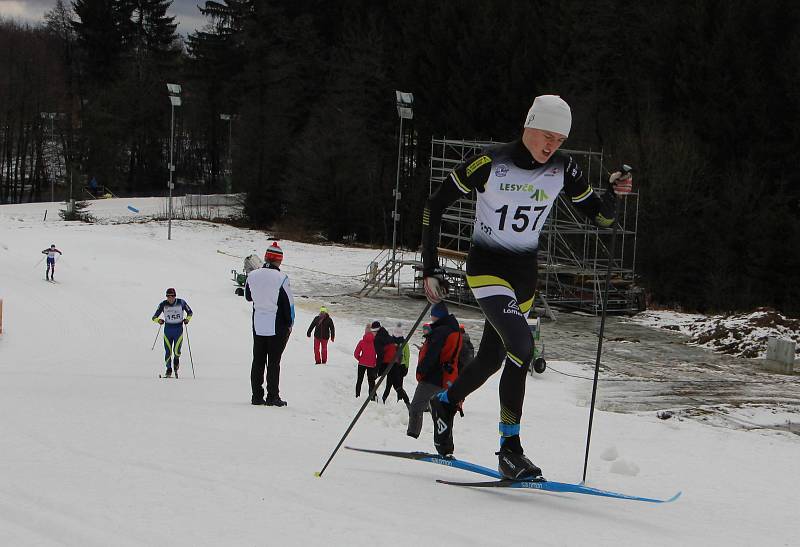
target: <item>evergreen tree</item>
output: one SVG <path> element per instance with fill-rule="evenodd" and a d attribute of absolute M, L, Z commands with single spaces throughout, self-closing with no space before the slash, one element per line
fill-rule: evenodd
<path fill-rule="evenodd" d="M 279 219 L 286 210 L 285 186 L 293 183 L 292 166 L 287 161 L 291 147 L 304 145 L 297 138 L 308 116 L 314 96 L 320 94 L 320 76 L 323 72 L 324 58 L 316 36 L 313 20 L 309 15 L 302 15 L 294 20 L 288 19 L 282 10 L 265 1 L 256 4 L 254 18 L 245 25 L 247 64 L 240 83 L 245 93 L 242 106 L 239 155 L 235 166 L 238 178 L 247 182 L 246 214 L 257 226 L 267 226 Z"/>
<path fill-rule="evenodd" d="M 233 120 L 226 122 L 232 124 L 230 133 L 220 119 L 220 114 L 234 115 L 239 111 L 242 92 L 239 83 L 246 61 L 246 52 L 244 48 L 244 25 L 254 14 L 254 1 L 230 0 L 224 3 L 208 2 L 200 9 L 201 13 L 212 20 L 205 30 L 196 31 L 188 36 L 187 45 L 189 60 L 187 64 L 186 77 L 193 90 L 193 102 L 186 107 L 188 132 L 194 145 L 190 162 L 198 168 L 195 175 L 207 181 L 209 191 L 219 187 L 220 173 L 223 169 L 223 145 L 232 146 L 227 140 L 238 126 Z"/>
<path fill-rule="evenodd" d="M 128 0 L 74 0 L 72 4 L 76 18 L 72 23 L 77 34 L 78 43 L 86 57 L 85 72 L 94 83 L 101 85 L 111 82 L 119 75 L 122 56 L 126 49 L 130 30 L 133 7 Z"/>
<path fill-rule="evenodd" d="M 128 191 L 141 191 L 148 187 L 163 188 L 168 177 L 167 164 L 169 160 L 168 139 L 170 128 L 170 108 L 164 84 L 174 78 L 181 51 L 175 32 L 177 26 L 173 17 L 166 14 L 172 0 L 129 0 L 129 5 L 132 9 L 131 33 L 127 40 L 128 49 L 125 55 L 126 72 L 120 84 L 120 97 L 129 107 L 119 112 L 127 127 L 128 170 L 126 179 Z"/>
<path fill-rule="evenodd" d="M 86 179 L 95 178 L 102 184 L 114 188 L 121 180 L 125 180 L 125 152 L 123 143 L 126 139 L 127 120 L 123 118 L 129 107 L 119 84 L 120 78 L 123 74 L 123 55 L 126 51 L 131 31 L 131 18 L 133 9 L 127 0 L 74 0 L 72 6 L 76 18 L 71 22 L 77 35 L 80 69 L 80 112 L 82 131 L 76 145 L 83 159 Z"/>
<path fill-rule="evenodd" d="M 327 78 L 321 81 L 325 92 L 315 104 L 291 157 L 285 188 L 289 217 L 303 219 L 309 225 L 320 229 L 333 241 L 355 233 L 361 241 L 386 240 L 385 236 L 391 229 L 389 214 L 393 207 L 391 191 L 394 187 L 394 178 L 390 176 L 393 157 L 389 155 L 393 148 L 391 117 L 384 114 L 394 108 L 383 60 L 382 29 L 374 17 L 359 20 L 358 13 L 350 13 L 347 19 L 358 29 L 345 30 L 341 43 L 332 53 L 329 61 Z"/>

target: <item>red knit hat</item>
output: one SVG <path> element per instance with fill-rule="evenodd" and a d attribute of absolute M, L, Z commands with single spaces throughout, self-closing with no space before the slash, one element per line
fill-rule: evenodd
<path fill-rule="evenodd" d="M 268 262 L 281 262 L 283 258 L 283 252 L 277 242 L 273 242 L 273 243 L 267 250 L 265 254 L 265 260 Z"/>

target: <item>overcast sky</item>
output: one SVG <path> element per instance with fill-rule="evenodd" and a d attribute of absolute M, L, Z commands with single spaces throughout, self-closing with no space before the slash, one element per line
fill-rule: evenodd
<path fill-rule="evenodd" d="M 25 22 L 36 23 L 42 21 L 43 14 L 55 5 L 56 0 L 0 0 L 0 17 L 9 18 Z M 197 8 L 197 4 L 204 5 L 204 0 L 174 0 L 168 14 L 175 16 L 178 24 L 178 32 L 185 36 L 191 32 L 203 26 L 206 22 Z M 70 0 L 65 0 L 66 4 Z"/>

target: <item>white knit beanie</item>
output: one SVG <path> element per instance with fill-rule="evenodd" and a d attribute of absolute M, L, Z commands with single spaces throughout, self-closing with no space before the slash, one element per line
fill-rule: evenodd
<path fill-rule="evenodd" d="M 572 120 L 570 107 L 565 101 L 558 96 L 554 95 L 543 95 L 535 98 L 527 116 L 524 127 L 556 132 L 565 136 L 569 135 Z"/>

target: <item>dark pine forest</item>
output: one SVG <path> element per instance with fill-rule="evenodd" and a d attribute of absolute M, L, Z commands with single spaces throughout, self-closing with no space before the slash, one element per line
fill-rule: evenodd
<path fill-rule="evenodd" d="M 607 163 L 634 165 L 636 189 L 641 190 L 637 266 L 653 302 L 703 312 L 745 310 L 767 305 L 793 315 L 800 315 L 800 183 L 795 162 L 800 136 L 800 3 L 787 0 L 704 0 L 668 2 L 649 0 L 415 0 L 385 3 L 362 0 L 236 0 L 197 2 L 207 25 L 185 37 L 178 36 L 168 0 L 59 0 L 39 26 L 0 19 L 0 204 L 76 197 L 92 178 L 120 195 L 164 195 L 168 178 L 170 111 L 166 82 L 182 85 L 182 105 L 174 110 L 177 193 L 244 192 L 247 225 L 258 228 L 291 228 L 323 233 L 329 240 L 391 245 L 398 134 L 394 90 L 413 92 L 417 167 L 401 180 L 400 239 L 410 249 L 419 245 L 422 203 L 428 195 L 430 137 L 506 140 L 516 139 L 534 95 L 561 94 L 574 110 L 568 149 L 603 149 Z"/>

